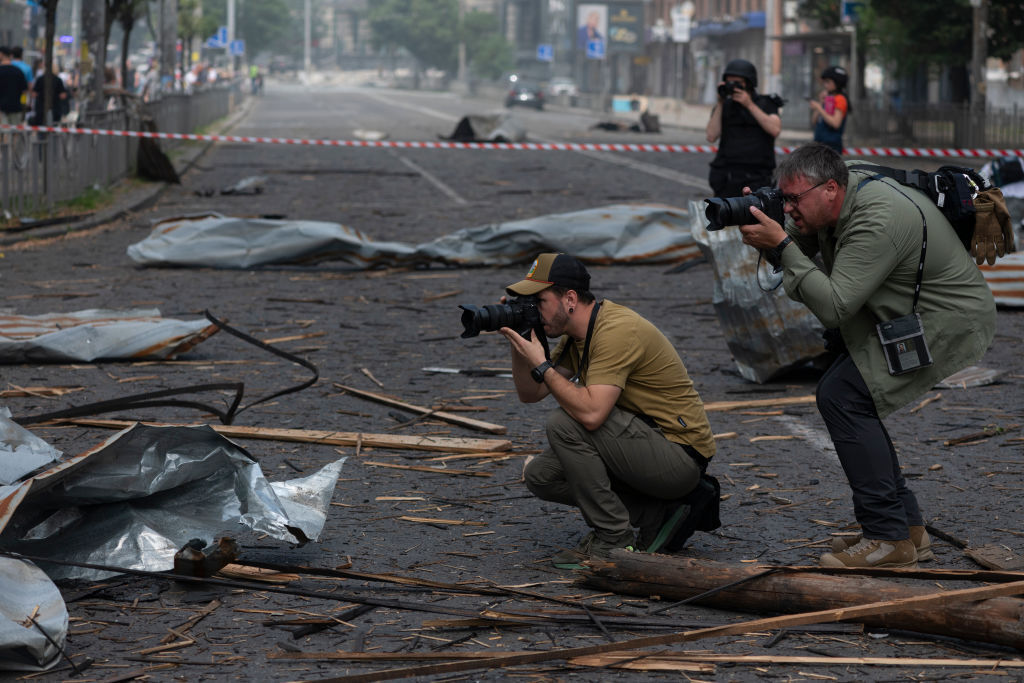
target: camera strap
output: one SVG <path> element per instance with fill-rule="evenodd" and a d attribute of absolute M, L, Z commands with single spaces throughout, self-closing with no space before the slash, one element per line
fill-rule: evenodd
<path fill-rule="evenodd" d="M 586 369 L 589 359 L 589 350 L 593 332 L 601 303 L 596 303 L 593 308 L 590 317 L 583 350 L 576 373 L 569 380 L 574 383 L 578 382 L 581 374 Z M 555 363 L 556 366 L 560 365 L 570 347 L 568 342 L 563 348 L 558 358 Z"/>

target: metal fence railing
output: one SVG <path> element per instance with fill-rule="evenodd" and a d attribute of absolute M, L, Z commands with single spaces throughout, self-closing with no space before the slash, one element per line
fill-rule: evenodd
<path fill-rule="evenodd" d="M 52 211 L 57 204 L 73 199 L 94 186 L 105 187 L 133 173 L 136 167 L 139 142 L 137 138 L 106 136 L 8 131 L 0 135 L 0 217 L 28 216 Z M 153 119 L 159 132 L 190 133 L 228 115 L 242 100 L 241 87 L 226 85 L 189 94 L 169 94 L 138 107 L 123 107 L 97 112 L 90 112 L 77 123 L 83 127 L 118 130 L 142 130 L 144 117 Z M 160 144 L 165 150 L 180 145 L 184 141 L 162 140 Z"/>
<path fill-rule="evenodd" d="M 964 148 L 1024 148 L 1024 109 L 1016 106 L 1004 109 L 988 109 L 982 112 L 973 111 L 968 104 L 933 104 L 896 107 L 890 106 L 873 107 L 869 105 L 856 105 L 851 115 L 845 143 L 851 146 L 947 147 Z"/>

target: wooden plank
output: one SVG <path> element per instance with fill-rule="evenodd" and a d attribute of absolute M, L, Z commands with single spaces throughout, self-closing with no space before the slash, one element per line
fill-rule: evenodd
<path fill-rule="evenodd" d="M 505 426 L 465 417 L 444 411 L 436 410 L 412 404 L 381 394 L 361 390 L 334 382 L 334 386 L 346 392 L 356 396 L 419 414 L 437 418 L 453 424 L 493 434 L 504 434 L 508 431 Z"/>
<path fill-rule="evenodd" d="M 491 477 L 492 473 L 467 470 L 462 470 L 451 468 L 403 465 L 373 461 L 364 461 L 363 465 L 388 468 L 409 470 L 439 474 L 480 477 Z"/>
<path fill-rule="evenodd" d="M 815 395 L 802 395 L 804 396 L 787 397 L 783 397 L 768 399 L 755 399 L 739 401 L 724 401 L 705 403 L 704 406 L 705 411 L 718 411 L 731 410 L 739 408 L 777 407 L 779 406 L 809 404 L 817 402 Z"/>
<path fill-rule="evenodd" d="M 502 439 L 464 438 L 454 438 L 430 436 L 409 436 L 367 433 L 312 430 L 268 428 L 229 425 L 209 424 L 211 429 L 229 438 L 243 438 L 290 442 L 313 443 L 337 446 L 355 446 L 359 444 L 364 447 L 452 452 L 496 452 L 509 450 L 512 442 Z M 131 426 L 136 422 L 121 420 L 87 419 L 72 419 L 60 421 L 81 426 L 121 429 Z M 156 426 L 196 426 L 180 424 L 146 422 L 142 424 Z"/>
<path fill-rule="evenodd" d="M 741 655 L 685 653 L 653 653 L 645 658 L 636 653 L 594 655 L 569 659 L 570 664 L 634 670 L 687 670 L 679 666 L 695 663 L 810 665 L 819 666 L 853 666 L 938 667 L 965 667 L 992 670 L 1000 668 L 1024 668 L 1024 661 L 1003 659 L 878 657 L 829 657 L 769 655 Z"/>

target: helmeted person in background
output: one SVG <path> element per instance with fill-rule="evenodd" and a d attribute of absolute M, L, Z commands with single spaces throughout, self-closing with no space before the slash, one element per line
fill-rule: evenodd
<path fill-rule="evenodd" d="M 738 197 L 745 186 L 754 190 L 772 184 L 772 174 L 776 164 L 774 143 L 782 128 L 777 98 L 757 93 L 756 88 L 758 80 L 756 68 L 748 60 L 734 59 L 727 64 L 718 89 L 719 97 L 706 128 L 707 141 L 712 143 L 720 139 L 717 153 L 710 165 L 709 183 L 716 197 Z"/>
<path fill-rule="evenodd" d="M 807 306 L 832 334 L 838 356 L 817 386 L 817 405 L 852 490 L 854 512 L 863 534 L 858 538 L 834 540 L 832 551 L 820 557 L 823 567 L 911 567 L 934 556 L 918 503 L 902 475 L 898 457 L 882 418 L 907 405 L 945 378 L 982 358 L 994 336 L 996 312 L 993 294 L 951 225 L 928 195 L 869 170 L 872 164 L 844 161 L 834 149 L 819 143 L 808 143 L 782 159 L 776 173 L 786 215 L 785 228 L 756 208 L 749 209 L 757 223 L 740 227 L 745 244 L 772 252 L 783 267 L 783 285 L 790 298 Z"/>
<path fill-rule="evenodd" d="M 546 427 L 549 449 L 526 464 L 523 475 L 528 489 L 541 499 L 577 507 L 591 530 L 574 548 L 560 551 L 551 560 L 557 568 L 573 569 L 591 558 L 608 559 L 613 550 L 678 551 L 693 532 L 718 527 L 718 488 L 715 479 L 703 473 L 717 448 L 702 402 L 677 351 L 663 333 L 636 312 L 607 300 L 598 302 L 590 290 L 590 276 L 584 265 L 570 254 L 540 254 L 524 279 L 507 287 L 508 295 L 535 297 L 544 336 L 561 339 L 547 360 L 545 345 L 536 332 L 528 339 L 506 326 L 499 329 L 511 345 L 514 384 L 520 401 L 531 404 L 552 395 L 559 406 L 549 414 Z M 639 538 L 634 538 L 634 527 L 639 528 Z"/>
<path fill-rule="evenodd" d="M 848 76 L 846 70 L 838 66 L 828 66 L 820 76 L 825 89 L 820 94 L 818 100 L 809 100 L 809 106 L 812 111 L 814 141 L 828 145 L 840 154 L 844 153 L 843 136 L 849 113 L 853 110 L 845 92 Z"/>

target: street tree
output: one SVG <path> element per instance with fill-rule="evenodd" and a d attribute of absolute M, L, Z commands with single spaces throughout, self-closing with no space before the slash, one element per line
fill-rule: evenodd
<path fill-rule="evenodd" d="M 144 14 L 147 0 L 105 0 L 105 20 L 104 45 L 109 43 L 112 26 L 114 22 L 118 23 L 122 30 L 122 39 L 119 68 L 122 87 L 130 90 L 131 86 L 129 82 L 128 63 L 131 33 L 137 20 Z"/>
<path fill-rule="evenodd" d="M 931 0 L 903 0 L 899 2 L 869 1 L 860 13 L 858 27 L 858 41 L 868 46 L 869 56 L 890 65 L 898 77 L 913 74 L 928 66 L 949 67 L 955 100 L 962 102 L 968 95 L 966 65 L 970 63 L 972 52 L 972 9 L 970 0 L 948 0 L 942 3 Z M 989 56 L 1007 59 L 1015 52 L 1024 47 L 1024 4 L 1017 0 L 987 0 L 989 7 L 987 51 Z M 802 0 L 798 11 L 802 18 L 819 22 L 823 29 L 831 29 L 840 25 L 840 0 Z"/>
<path fill-rule="evenodd" d="M 500 23 L 494 14 L 474 10 L 465 14 L 462 28 L 467 54 L 467 60 L 476 76 L 493 79 L 498 78 L 502 73 L 511 69 L 514 65 L 514 57 L 512 47 L 500 32 Z"/>
<path fill-rule="evenodd" d="M 373 45 L 392 51 L 397 48 L 404 48 L 416 59 L 421 68 L 434 67 L 450 73 L 457 69 L 459 32 L 459 11 L 458 0 L 380 0 L 371 4 L 368 14 L 368 20 L 373 33 Z"/>

